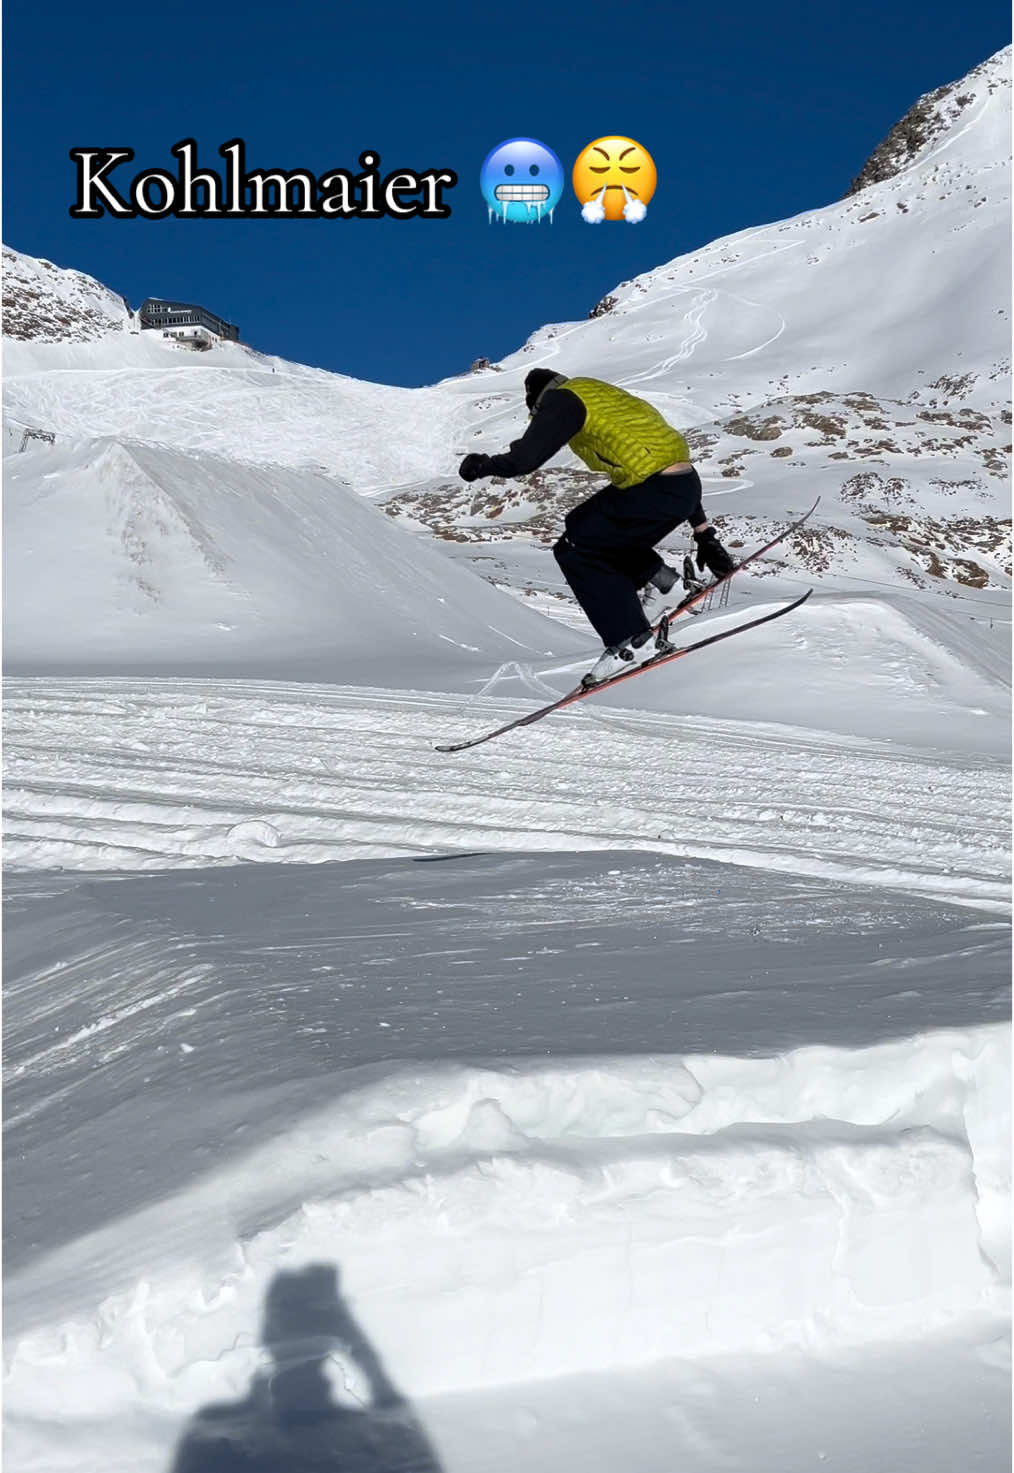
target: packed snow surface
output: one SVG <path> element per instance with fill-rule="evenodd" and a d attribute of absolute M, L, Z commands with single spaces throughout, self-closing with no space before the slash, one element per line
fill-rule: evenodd
<path fill-rule="evenodd" d="M 311 862 L 479 848 L 496 850 L 636 848 L 871 884 L 882 883 L 1002 909 L 1009 892 L 1009 775 L 1004 758 L 865 741 L 789 727 L 662 716 L 610 707 L 601 715 L 590 700 L 580 716 L 561 716 L 455 758 L 434 752 L 434 745 L 532 706 L 532 699 L 470 701 L 449 695 L 257 683 L 123 681 L 10 680 L 6 696 L 6 851 L 10 869 L 149 869 L 279 859 Z"/>

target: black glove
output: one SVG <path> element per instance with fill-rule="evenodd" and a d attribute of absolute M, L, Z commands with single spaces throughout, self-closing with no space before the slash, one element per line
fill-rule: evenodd
<path fill-rule="evenodd" d="M 705 567 L 717 578 L 723 577 L 735 570 L 737 564 L 720 542 L 714 527 L 708 527 L 703 531 L 694 533 L 694 539 L 697 544 L 696 565 L 698 570 L 703 571 Z"/>
<path fill-rule="evenodd" d="M 468 483 L 491 474 L 488 468 L 489 457 L 480 453 L 470 453 L 464 457 L 459 467 L 459 476 Z"/>

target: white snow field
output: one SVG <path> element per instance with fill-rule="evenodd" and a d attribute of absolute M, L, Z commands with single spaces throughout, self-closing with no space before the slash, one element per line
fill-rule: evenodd
<path fill-rule="evenodd" d="M 810 215 L 741 232 L 620 286 L 596 318 L 543 328 L 501 365 L 418 390 L 369 384 L 224 345 L 198 355 L 139 332 L 126 304 L 91 278 L 7 251 L 5 479 L 5 1471 L 50 1473 L 997 1473 L 1010 1466 L 1009 410 L 1009 53 L 1000 53 L 926 106 L 920 142 L 891 176 Z M 571 688 L 595 648 L 548 555 L 574 475 L 462 491 L 453 467 L 467 449 L 499 450 L 524 427 L 521 379 L 534 362 L 606 376 L 648 396 L 696 439 L 706 499 L 733 545 L 754 546 L 821 495 L 811 529 L 734 583 L 730 605 L 681 622 L 690 641 L 816 588 L 799 612 L 469 753 L 442 756 L 435 746 L 489 728 Z"/>

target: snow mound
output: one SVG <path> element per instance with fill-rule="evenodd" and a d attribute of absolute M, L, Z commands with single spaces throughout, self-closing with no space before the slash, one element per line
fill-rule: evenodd
<path fill-rule="evenodd" d="M 343 1290 L 397 1385 L 414 1396 L 687 1358 L 797 1350 L 813 1352 L 918 1339 L 1004 1313 L 1008 1254 L 1008 1029 L 998 1026 L 912 1037 L 868 1049 L 808 1048 L 769 1060 L 697 1056 L 454 1069 L 423 1067 L 386 1074 L 290 1126 L 282 1137 L 219 1169 L 205 1182 L 53 1255 L 12 1285 L 13 1319 L 49 1300 L 103 1263 L 124 1275 L 138 1256 L 163 1263 L 82 1313 L 24 1333 L 13 1349 L 7 1388 L 8 1416 L 45 1419 L 52 1403 L 44 1367 L 60 1364 L 63 1416 L 75 1421 L 125 1416 L 138 1398 L 162 1413 L 188 1413 L 207 1398 L 237 1396 L 264 1365 L 255 1330 L 273 1278 L 339 1259 Z M 366 1385 L 353 1348 L 335 1345 L 331 1358 L 335 1389 L 362 1399 Z M 247 1222 L 239 1238 L 211 1230 L 224 1200 Z"/>
<path fill-rule="evenodd" d="M 708 862 L 558 853 L 315 866 L 277 865 L 159 875 L 25 875 L 8 882 L 6 1131 L 10 1193 L 5 1296 L 7 1449 L 25 1467 L 117 1466 L 166 1473 L 167 1452 L 211 1405 L 252 1413 L 285 1368 L 302 1367 L 325 1405 L 384 1415 L 375 1398 L 500 1397 L 508 1386 L 655 1370 L 677 1359 L 705 1379 L 745 1356 L 752 1364 L 890 1357 L 924 1345 L 988 1344 L 1002 1334 L 1009 1248 L 1009 940 L 1004 923 L 878 885 L 846 885 Z M 302 1301 L 280 1330 L 271 1306 L 302 1286 Z M 445 1462 L 448 1473 L 485 1465 L 465 1454 Z"/>
<path fill-rule="evenodd" d="M 248 464 L 146 444 L 100 440 L 47 447 L 10 461 L 6 489 L 6 637 L 9 669 L 85 668 L 233 672 L 256 667 L 282 674 L 313 668 L 322 679 L 340 670 L 397 664 L 409 683 L 415 662 L 449 663 L 449 652 L 489 663 L 524 650 L 543 656 L 575 639 L 403 532 L 376 509 L 321 472 Z"/>

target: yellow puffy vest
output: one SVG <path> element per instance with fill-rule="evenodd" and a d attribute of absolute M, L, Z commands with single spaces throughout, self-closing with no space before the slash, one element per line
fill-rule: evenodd
<path fill-rule="evenodd" d="M 559 387 L 574 393 L 586 407 L 586 421 L 580 432 L 569 441 L 570 448 L 590 469 L 607 475 L 614 485 L 625 488 L 638 484 L 669 465 L 692 459 L 684 436 L 670 426 L 660 413 L 646 401 L 606 382 L 591 378 L 569 378 Z"/>

